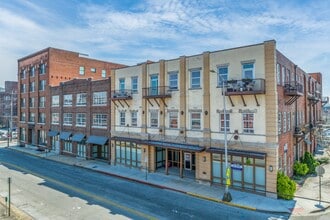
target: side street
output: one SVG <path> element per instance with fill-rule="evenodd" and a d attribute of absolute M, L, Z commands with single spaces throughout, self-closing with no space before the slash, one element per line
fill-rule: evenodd
<path fill-rule="evenodd" d="M 35 148 L 20 147 L 11 141 L 9 149 L 43 158 L 48 160 L 52 160 L 74 166 L 77 166 L 95 171 L 101 173 L 115 176 L 144 184 L 148 184 L 157 187 L 191 195 L 192 196 L 221 203 L 225 203 L 231 206 L 263 212 L 290 214 L 290 219 L 321 219 L 329 218 L 330 214 L 330 199 L 326 196 L 330 194 L 330 164 L 324 164 L 325 173 L 321 179 L 322 198 L 320 202 L 319 195 L 319 177 L 315 175 L 308 176 L 302 183 L 302 185 L 297 185 L 297 190 L 294 199 L 289 201 L 280 199 L 274 199 L 259 195 L 230 189 L 233 199 L 230 203 L 222 202 L 221 197 L 224 192 L 224 188 L 219 186 L 198 184 L 192 179 L 184 179 L 174 176 L 168 176 L 157 173 L 147 173 L 143 170 L 121 166 L 113 166 L 93 160 L 84 160 L 63 155 L 59 155 L 52 152 L 45 152 L 39 151 Z M 330 158 L 330 151 L 328 147 L 323 149 L 318 149 L 316 157 L 325 157 Z M 7 143 L 1 142 L 0 147 L 7 147 Z M 4 204 L 3 198 L 0 204 Z"/>

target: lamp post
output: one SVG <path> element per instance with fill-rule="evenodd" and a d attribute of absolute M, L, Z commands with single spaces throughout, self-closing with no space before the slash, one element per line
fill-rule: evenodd
<path fill-rule="evenodd" d="M 224 136 L 225 154 L 225 162 L 226 172 L 226 176 L 225 181 L 226 179 L 225 191 L 223 196 L 222 201 L 230 202 L 232 199 L 231 193 L 229 192 L 230 178 L 230 168 L 228 165 L 228 150 L 227 131 L 227 112 L 226 107 L 225 88 L 225 81 L 226 81 L 219 73 L 219 78 L 221 79 L 222 83 L 222 97 L 224 112 Z M 216 71 L 212 70 L 209 72 L 217 73 Z"/>

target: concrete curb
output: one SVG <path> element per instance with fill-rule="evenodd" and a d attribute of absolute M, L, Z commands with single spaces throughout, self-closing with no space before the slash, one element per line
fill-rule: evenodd
<path fill-rule="evenodd" d="M 32 220 L 35 219 L 28 214 L 15 206 L 11 203 L 11 216 L 12 216 L 19 220 Z M 2 197 L 0 197 L 0 205 L 4 206 L 5 207 L 6 207 L 6 203 L 2 201 L 6 200 Z"/>

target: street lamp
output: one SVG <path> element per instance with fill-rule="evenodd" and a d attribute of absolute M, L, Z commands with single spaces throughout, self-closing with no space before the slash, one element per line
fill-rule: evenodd
<path fill-rule="evenodd" d="M 228 150 L 227 131 L 227 112 L 226 108 L 225 87 L 225 82 L 228 80 L 225 80 L 219 73 L 218 75 L 222 82 L 222 91 L 224 114 L 224 136 L 225 154 L 225 158 L 226 176 L 226 180 L 225 191 L 223 196 L 222 201 L 230 202 L 232 199 L 232 197 L 229 191 L 230 179 L 230 168 L 228 165 Z M 217 73 L 216 71 L 212 70 L 209 72 L 216 73 Z"/>

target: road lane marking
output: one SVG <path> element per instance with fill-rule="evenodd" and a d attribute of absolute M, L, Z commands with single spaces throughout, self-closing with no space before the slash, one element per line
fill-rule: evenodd
<path fill-rule="evenodd" d="M 29 173 L 33 175 L 43 179 L 67 189 L 74 191 L 74 192 L 82 194 L 82 195 L 90 197 L 95 200 L 101 202 L 105 203 L 109 205 L 115 206 L 115 207 L 141 217 L 147 219 L 152 220 L 156 220 L 157 218 L 147 214 L 133 209 L 110 200 L 96 195 L 84 190 L 76 188 L 65 183 L 59 181 L 52 178 L 48 177 L 35 173 L 30 170 L 24 168 L 17 165 L 5 162 L 1 162 L 2 165 L 6 165 L 7 166 L 12 167 L 23 172 Z"/>

